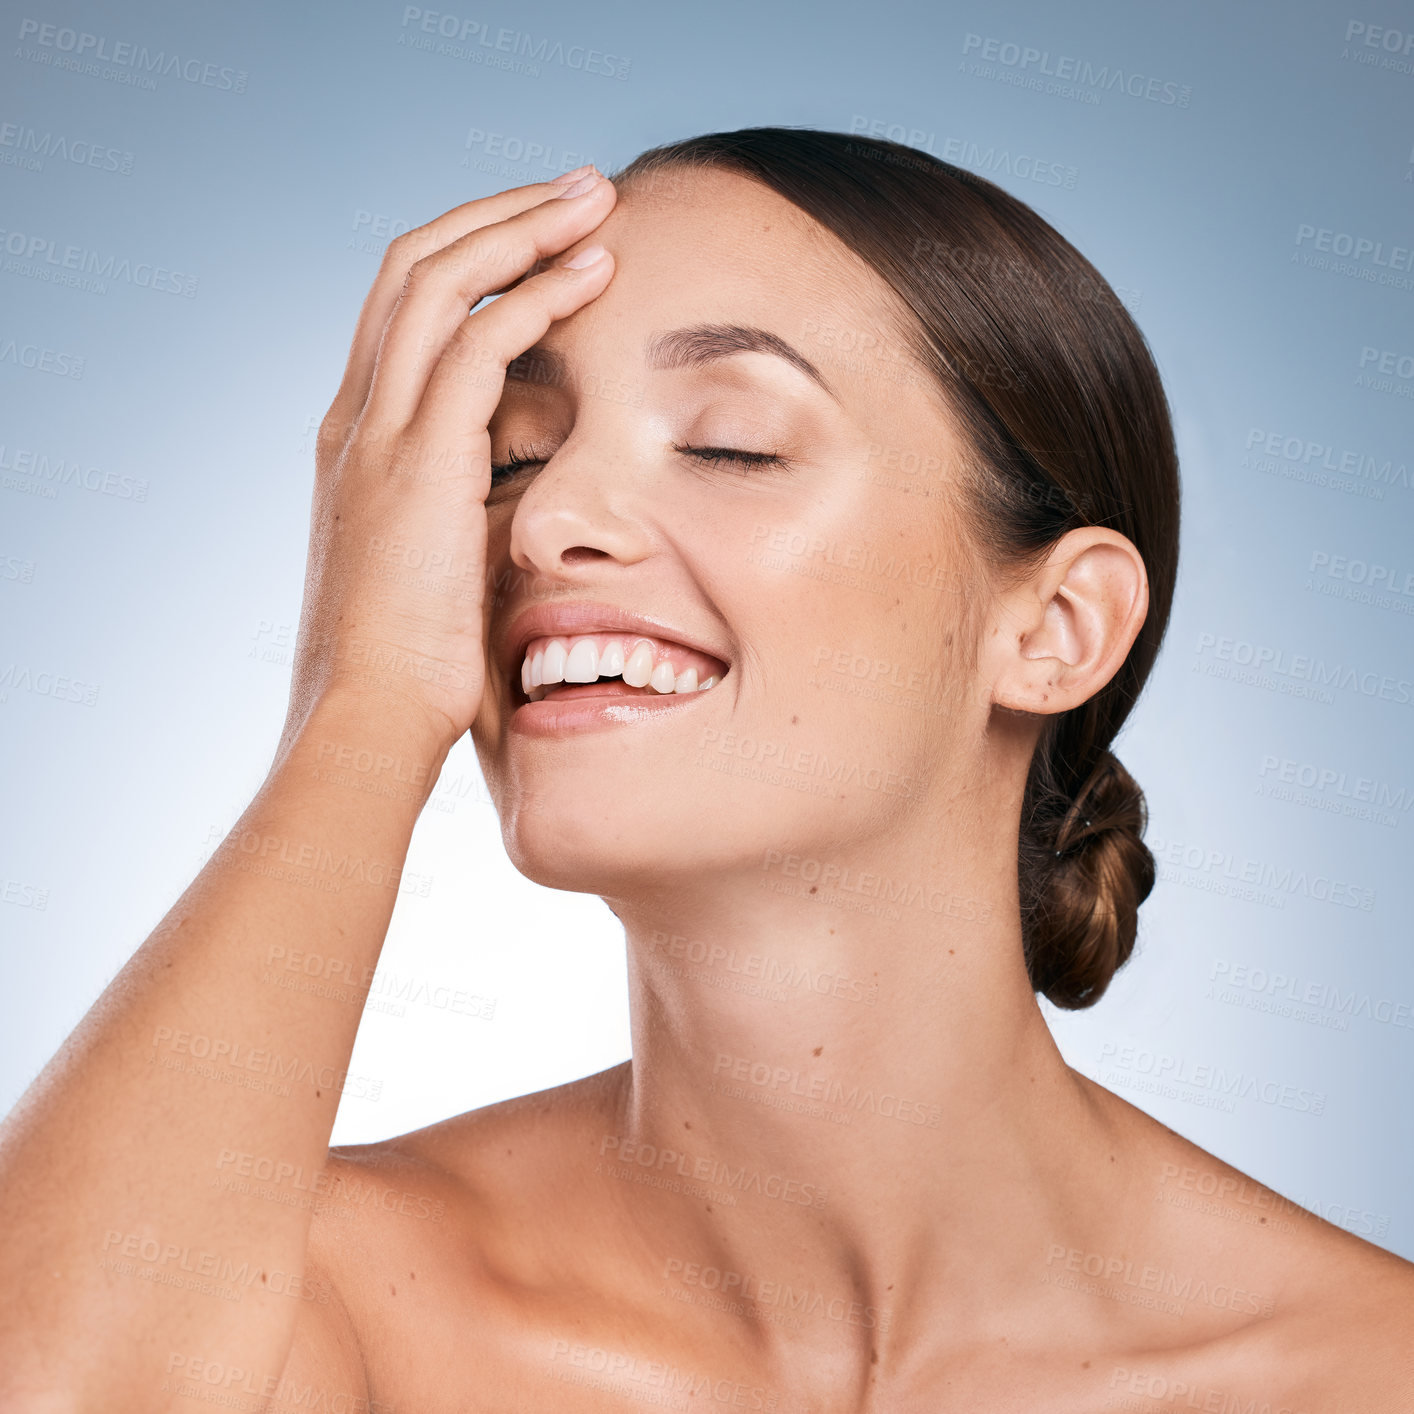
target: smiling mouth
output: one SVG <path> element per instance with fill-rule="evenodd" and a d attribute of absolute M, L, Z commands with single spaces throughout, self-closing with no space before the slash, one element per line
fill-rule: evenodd
<path fill-rule="evenodd" d="M 656 698 L 681 697 L 713 689 L 729 671 L 728 663 L 676 642 L 635 633 L 601 633 L 534 638 L 526 645 L 520 673 L 520 695 L 525 703 L 593 698 Z"/>

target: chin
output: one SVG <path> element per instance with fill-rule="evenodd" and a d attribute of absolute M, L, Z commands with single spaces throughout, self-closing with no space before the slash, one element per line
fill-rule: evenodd
<path fill-rule="evenodd" d="M 692 821 L 675 816 L 647 814 L 634 802 L 638 793 L 583 789 L 568 783 L 561 789 L 512 801 L 501 812 L 503 842 L 512 864 L 522 875 L 547 888 L 595 894 L 631 892 L 658 876 L 693 868 Z"/>
<path fill-rule="evenodd" d="M 514 867 L 527 878 L 548 888 L 616 897 L 699 889 L 707 878 L 758 873 L 766 849 L 803 834 L 808 823 L 790 813 L 800 799 L 754 800 L 757 808 L 776 806 L 775 825 L 769 807 L 760 819 L 752 813 L 752 800 L 732 791 L 713 801 L 689 790 L 682 770 L 667 772 L 645 769 L 640 781 L 624 782 L 620 767 L 619 782 L 563 778 L 543 793 L 511 790 L 497 796 L 504 847 Z"/>

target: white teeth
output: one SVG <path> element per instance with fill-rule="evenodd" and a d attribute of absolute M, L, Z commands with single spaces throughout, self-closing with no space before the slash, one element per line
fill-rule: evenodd
<path fill-rule="evenodd" d="M 601 674 L 602 668 L 597 647 L 591 639 L 583 638 L 575 642 L 569 652 L 564 671 L 564 681 L 569 682 L 583 683 L 596 681 Z"/>
<path fill-rule="evenodd" d="M 625 661 L 622 642 L 618 639 L 612 639 L 599 658 L 599 676 L 614 676 L 623 674 Z"/>
<path fill-rule="evenodd" d="M 547 686 L 564 681 L 567 655 L 565 642 L 559 639 L 552 639 L 544 650 L 544 661 L 542 673 L 542 683 Z"/>
<path fill-rule="evenodd" d="M 623 681 L 630 686 L 641 687 L 648 685 L 654 670 L 654 658 L 652 646 L 645 642 L 640 642 L 628 658 L 622 671 Z"/>
<path fill-rule="evenodd" d="M 719 681 L 715 673 L 699 681 L 695 664 L 677 673 L 671 660 L 656 661 L 656 645 L 640 638 L 626 658 L 624 637 L 611 636 L 601 652 L 594 636 L 551 639 L 524 657 L 521 666 L 521 688 L 531 702 L 543 699 L 548 689 L 560 683 L 588 684 L 602 678 L 621 677 L 626 685 L 637 688 L 650 687 L 657 695 L 683 694 L 710 689 Z"/>

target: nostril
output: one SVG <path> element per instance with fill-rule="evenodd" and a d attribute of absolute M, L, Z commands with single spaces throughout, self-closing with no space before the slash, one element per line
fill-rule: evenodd
<path fill-rule="evenodd" d="M 560 558 L 562 563 L 567 567 L 571 567 L 577 564 L 612 558 L 610 552 L 586 546 L 573 546 L 561 552 Z"/>

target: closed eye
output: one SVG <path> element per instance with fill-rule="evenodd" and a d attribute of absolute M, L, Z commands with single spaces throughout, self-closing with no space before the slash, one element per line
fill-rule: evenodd
<path fill-rule="evenodd" d="M 695 447 L 675 444 L 673 450 L 713 466 L 731 462 L 742 466 L 788 465 L 787 459 L 778 453 L 757 452 L 719 447 Z M 506 463 L 492 465 L 492 482 L 514 475 L 525 466 L 542 464 L 547 458 L 523 455 L 512 450 Z"/>
<path fill-rule="evenodd" d="M 729 462 L 747 466 L 776 465 L 786 465 L 786 459 L 778 453 L 764 453 L 717 447 L 696 447 L 675 445 L 675 450 L 698 459 L 709 465 L 717 465 L 724 462 Z"/>
<path fill-rule="evenodd" d="M 519 453 L 512 449 L 509 453 L 507 462 L 500 464 L 492 463 L 491 474 L 492 483 L 496 484 L 498 480 L 514 474 L 527 465 L 532 465 L 544 462 L 544 458 L 529 456 Z"/>

